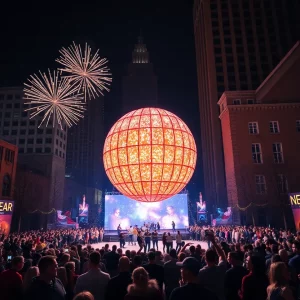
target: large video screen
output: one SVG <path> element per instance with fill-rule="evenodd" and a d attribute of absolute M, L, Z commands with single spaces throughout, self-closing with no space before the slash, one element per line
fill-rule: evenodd
<path fill-rule="evenodd" d="M 178 194 L 168 199 L 160 202 L 147 203 L 136 201 L 122 195 L 105 195 L 105 228 L 108 230 L 116 230 L 119 224 L 123 230 L 135 225 L 141 226 L 145 223 L 155 223 L 159 222 L 161 229 L 172 229 L 172 221 L 175 221 L 175 229 L 182 229 L 189 225 L 188 217 L 187 194 Z"/>

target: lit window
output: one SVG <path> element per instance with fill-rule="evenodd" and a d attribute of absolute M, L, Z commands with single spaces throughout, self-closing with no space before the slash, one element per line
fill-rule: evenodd
<path fill-rule="evenodd" d="M 260 164 L 264 163 L 263 162 L 262 156 L 261 145 L 259 143 L 256 143 L 252 144 L 252 155 L 253 163 Z"/>
<path fill-rule="evenodd" d="M 297 120 L 296 123 L 296 131 L 299 132 L 300 132 L 300 120 Z"/>
<path fill-rule="evenodd" d="M 265 176 L 263 175 L 255 175 L 256 194 L 266 194 L 267 190 L 266 185 Z"/>
<path fill-rule="evenodd" d="M 283 163 L 284 161 L 283 157 L 282 144 L 280 143 L 273 143 L 272 147 L 274 160 L 275 163 Z"/>
<path fill-rule="evenodd" d="M 278 121 L 270 121 L 269 125 L 270 127 L 270 133 L 278 133 L 280 132 L 279 128 L 279 124 Z"/>
<path fill-rule="evenodd" d="M 233 105 L 241 105 L 241 99 L 234 99 L 233 101 Z"/>
<path fill-rule="evenodd" d="M 249 134 L 257 134 L 259 133 L 259 129 L 258 124 L 257 122 L 249 122 L 248 124 Z"/>
<path fill-rule="evenodd" d="M 288 192 L 288 184 L 286 176 L 282 174 L 278 174 L 277 177 L 277 184 L 278 192 L 282 194 L 284 194 Z"/>

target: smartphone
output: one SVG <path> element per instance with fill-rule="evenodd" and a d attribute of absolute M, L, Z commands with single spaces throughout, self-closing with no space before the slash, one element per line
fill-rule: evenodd
<path fill-rule="evenodd" d="M 64 252 L 69 252 L 69 249 L 65 249 Z"/>
<path fill-rule="evenodd" d="M 7 258 L 8 261 L 11 261 L 12 260 L 12 256 L 10 255 L 8 255 Z"/>

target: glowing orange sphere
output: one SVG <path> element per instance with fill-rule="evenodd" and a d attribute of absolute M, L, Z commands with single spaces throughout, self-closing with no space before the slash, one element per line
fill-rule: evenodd
<path fill-rule="evenodd" d="M 191 178 L 195 169 L 197 153 L 195 141 L 191 132 L 187 126 L 182 120 L 172 113 L 163 109 L 153 108 L 143 108 L 128 113 L 118 120 L 113 126 L 109 132 L 105 140 L 103 157 L 105 170 L 108 177 L 117 190 L 126 196 L 137 201 L 152 202 L 162 201 L 178 193 L 184 188 Z"/>

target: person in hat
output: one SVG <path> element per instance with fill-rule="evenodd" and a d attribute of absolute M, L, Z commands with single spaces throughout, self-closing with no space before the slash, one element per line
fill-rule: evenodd
<path fill-rule="evenodd" d="M 175 264 L 181 268 L 181 276 L 180 287 L 175 288 L 172 292 L 169 299 L 170 300 L 193 299 L 197 294 L 197 299 L 202 300 L 200 299 L 211 300 L 218 300 L 217 296 L 212 292 L 205 288 L 201 286 L 198 280 L 198 274 L 201 266 L 198 260 L 192 257 L 186 257 L 182 262 L 178 262 Z"/>

